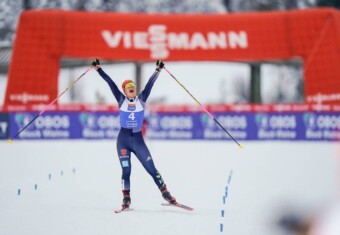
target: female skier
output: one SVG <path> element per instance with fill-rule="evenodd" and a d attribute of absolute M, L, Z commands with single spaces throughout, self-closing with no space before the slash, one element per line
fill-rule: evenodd
<path fill-rule="evenodd" d="M 177 204 L 176 199 L 172 197 L 165 184 L 160 174 L 155 167 L 152 157 L 144 141 L 142 133 L 142 129 L 144 117 L 144 108 L 146 101 L 150 94 L 152 88 L 161 71 L 165 64 L 160 59 L 156 63 L 156 69 L 150 78 L 142 92 L 138 96 L 136 93 L 136 84 L 131 80 L 125 80 L 122 84 L 122 89 L 124 93 L 121 92 L 113 81 L 103 70 L 100 66 L 100 61 L 96 58 L 92 63 L 92 64 L 99 74 L 108 84 L 119 105 L 120 123 L 121 128 L 117 138 L 117 150 L 122 170 L 122 187 L 123 197 L 122 210 L 128 209 L 131 203 L 130 192 L 131 156 L 131 152 L 134 153 L 145 169 L 149 173 L 160 190 L 164 199 L 171 204 Z"/>

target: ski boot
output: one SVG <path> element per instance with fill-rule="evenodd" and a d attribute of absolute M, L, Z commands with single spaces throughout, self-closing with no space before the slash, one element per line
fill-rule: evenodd
<path fill-rule="evenodd" d="M 123 198 L 122 209 L 123 210 L 129 209 L 130 203 L 131 205 L 130 190 L 122 190 L 123 194 Z"/>
<path fill-rule="evenodd" d="M 177 204 L 176 199 L 175 197 L 171 196 L 170 192 L 167 189 L 166 185 L 164 184 L 160 189 L 161 192 L 164 199 L 171 204 L 177 205 L 175 204 Z"/>

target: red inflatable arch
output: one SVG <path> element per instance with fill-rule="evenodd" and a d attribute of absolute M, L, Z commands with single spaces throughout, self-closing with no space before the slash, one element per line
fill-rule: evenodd
<path fill-rule="evenodd" d="M 340 13 L 333 9 L 313 9 L 299 11 L 210 15 L 195 14 L 181 15 L 129 14 L 73 12 L 50 10 L 25 12 L 21 15 L 14 47 L 5 99 L 5 104 L 25 104 L 50 103 L 58 94 L 58 75 L 61 57 L 84 58 L 92 59 L 96 57 L 113 60 L 149 61 L 161 58 L 167 61 L 246 61 L 269 60 L 287 60 L 298 57 L 303 59 L 304 65 L 305 90 L 306 102 L 340 103 Z"/>

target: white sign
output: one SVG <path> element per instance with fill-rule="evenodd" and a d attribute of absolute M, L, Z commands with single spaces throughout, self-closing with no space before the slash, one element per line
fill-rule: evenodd
<path fill-rule="evenodd" d="M 150 57 L 154 59 L 163 59 L 169 56 L 169 50 L 193 50 L 200 49 L 204 50 L 227 49 L 244 49 L 248 48 L 248 37 L 246 31 L 211 32 L 204 33 L 200 32 L 195 32 L 191 34 L 187 32 L 167 32 L 167 25 L 150 25 L 147 32 L 139 31 L 118 31 L 112 32 L 108 30 L 102 30 L 102 36 L 109 48 L 116 48 L 121 45 L 126 49 L 149 50 L 151 51 Z"/>

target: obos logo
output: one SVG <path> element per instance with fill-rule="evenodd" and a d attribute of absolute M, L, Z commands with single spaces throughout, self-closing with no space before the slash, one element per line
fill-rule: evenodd
<path fill-rule="evenodd" d="M 165 116 L 160 119 L 160 126 L 164 129 L 166 130 L 171 129 L 186 129 L 188 130 L 192 128 L 193 126 L 193 122 L 191 117 L 189 116 Z"/>
<path fill-rule="evenodd" d="M 213 120 L 206 114 L 202 114 L 201 117 L 201 123 L 202 123 L 204 127 L 209 128 L 214 128 L 215 126 L 215 124 Z"/>
<path fill-rule="evenodd" d="M 217 121 L 225 128 L 230 129 L 245 129 L 247 126 L 247 120 L 245 115 L 220 115 L 216 117 Z M 207 115 L 203 114 L 202 116 L 201 114 L 201 121 L 204 127 L 205 126 L 206 128 L 215 129 L 219 129 L 218 125 L 216 124 L 214 120 L 213 120 Z"/>
<path fill-rule="evenodd" d="M 338 115 L 319 115 L 316 120 L 316 124 L 319 129 L 328 129 L 339 130 L 340 128 L 340 116 Z"/>
<path fill-rule="evenodd" d="M 33 118 L 33 116 L 29 114 L 22 114 L 18 113 L 20 114 L 16 114 L 14 118 L 17 125 L 19 129 L 21 129 L 28 125 L 29 123 Z M 33 126 L 35 125 L 31 125 L 27 127 L 27 130 L 33 129 Z"/>
<path fill-rule="evenodd" d="M 109 115 L 99 115 L 97 119 L 97 124 L 100 129 L 120 129 L 120 118 L 119 116 Z"/>
<path fill-rule="evenodd" d="M 316 123 L 317 119 L 315 114 L 311 113 L 307 113 L 303 115 L 303 119 L 305 127 L 311 129 L 315 129 L 316 127 Z"/>
<path fill-rule="evenodd" d="M 66 115 L 46 115 L 39 117 L 35 122 L 35 127 L 39 129 L 68 129 L 70 126 L 70 121 L 68 116 Z"/>
<path fill-rule="evenodd" d="M 96 122 L 97 118 L 96 115 L 85 113 L 81 113 L 79 116 L 80 121 L 83 127 L 94 128 L 98 127 L 97 126 Z"/>
<path fill-rule="evenodd" d="M 33 124 L 27 127 L 27 130 L 35 128 L 40 129 L 61 129 L 61 128 L 65 129 L 69 128 L 70 124 L 70 121 L 68 116 L 64 115 L 63 116 L 57 115 L 52 115 L 54 116 L 48 115 L 44 115 L 46 116 L 41 116 L 38 118 L 36 120 Z M 32 115 L 28 114 L 16 114 L 15 117 L 15 121 L 17 124 L 18 128 L 23 128 L 28 125 L 30 121 L 34 118 Z"/>
<path fill-rule="evenodd" d="M 256 114 L 255 119 L 256 125 L 257 123 L 258 128 L 266 129 L 269 128 L 269 120 L 268 115 L 264 114 Z"/>
<path fill-rule="evenodd" d="M 264 114 L 259 114 L 255 116 L 256 122 L 259 128 L 266 129 L 270 128 L 273 129 L 292 129 L 296 128 L 296 117 L 293 115 L 271 115 L 271 116 Z"/>

